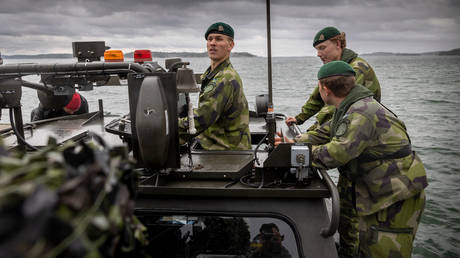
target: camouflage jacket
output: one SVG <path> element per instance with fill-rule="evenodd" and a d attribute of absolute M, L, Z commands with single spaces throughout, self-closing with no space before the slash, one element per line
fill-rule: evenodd
<path fill-rule="evenodd" d="M 350 64 L 356 73 L 355 78 L 355 83 L 365 86 L 373 92 L 376 100 L 380 102 L 381 96 L 381 91 L 379 82 L 372 68 L 364 59 L 360 57 L 352 50 L 345 48 L 342 53 L 341 60 Z M 319 93 L 318 85 L 302 108 L 302 111 L 296 116 L 297 124 L 301 124 L 314 115 L 318 113 L 317 118 L 320 125 L 331 118 L 335 108 L 334 106 L 325 105 Z"/>
<path fill-rule="evenodd" d="M 425 188 L 428 184 L 424 167 L 420 159 L 411 149 L 411 145 L 404 123 L 370 96 L 362 98 L 354 98 L 355 101 L 349 101 L 358 91 L 371 93 L 365 88 L 358 85 L 350 93 L 339 106 L 331 123 L 331 141 L 321 145 L 316 145 L 312 147 L 313 166 L 329 169 L 338 168 L 342 176 L 346 176 L 355 183 L 355 204 L 358 215 L 369 215 L 387 207 L 398 201 L 407 199 Z"/>
<path fill-rule="evenodd" d="M 0 226 L 0 257 L 147 257 L 147 229 L 134 215 L 134 197 L 137 184 L 137 175 L 134 162 L 128 154 L 127 148 L 123 146 L 107 148 L 107 144 L 97 135 L 90 133 L 94 141 L 90 142 L 82 141 L 77 143 L 67 142 L 58 146 L 55 139 L 50 138 L 47 145 L 34 152 L 24 153 L 11 150 L 5 153 L 0 136 L 0 217 L 2 222 Z"/>
<path fill-rule="evenodd" d="M 194 110 L 194 121 L 197 132 L 197 136 L 203 148 L 210 150 L 240 150 L 251 149 L 251 144 L 249 126 L 249 111 L 247 101 L 243 91 L 242 82 L 239 75 L 232 66 L 229 59 L 227 59 L 216 67 L 212 72 L 210 66 L 202 76 L 202 83 L 198 108 Z M 183 139 L 187 137 L 187 118 L 181 118 L 179 121 L 179 131 Z"/>

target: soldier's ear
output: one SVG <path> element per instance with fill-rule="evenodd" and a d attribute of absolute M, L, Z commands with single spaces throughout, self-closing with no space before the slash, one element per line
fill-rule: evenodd
<path fill-rule="evenodd" d="M 342 42 L 339 40 L 337 40 L 336 43 L 338 48 L 342 49 L 342 51 L 344 47 L 342 47 Z"/>
<path fill-rule="evenodd" d="M 319 81 L 318 84 L 322 91 L 324 91 L 325 95 L 328 96 L 329 96 L 329 95 L 331 92 L 331 90 L 326 86 Z"/>
<path fill-rule="evenodd" d="M 327 86 L 323 85 L 323 89 L 327 97 L 328 96 L 332 93 L 330 92 L 332 92 Z"/>
<path fill-rule="evenodd" d="M 234 45 L 234 41 L 233 40 L 229 40 L 229 51 L 231 51 L 233 49 Z"/>

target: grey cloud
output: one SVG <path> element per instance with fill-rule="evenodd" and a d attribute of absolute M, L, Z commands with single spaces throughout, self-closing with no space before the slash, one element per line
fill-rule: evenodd
<path fill-rule="evenodd" d="M 216 21 L 229 22 L 235 29 L 236 50 L 264 54 L 266 46 L 265 1 L 218 1 L 196 0 L 189 1 L 171 0 L 164 1 L 134 0 L 95 1 L 89 0 L 1 0 L 0 5 L 0 50 L 3 54 L 12 53 L 22 53 L 27 49 L 38 53 L 62 51 L 69 52 L 71 42 L 77 40 L 104 40 L 113 47 L 130 49 L 139 47 L 180 51 L 184 49 L 196 51 L 205 51 L 203 33 L 209 24 Z M 374 52 L 386 50 L 390 47 L 396 49 L 406 49 L 410 44 L 412 49 L 419 49 L 428 51 L 435 46 L 439 49 L 460 46 L 460 19 L 458 15 L 460 7 L 457 0 L 294 0 L 287 1 L 272 0 L 271 12 L 272 20 L 273 55 L 286 55 L 312 54 L 311 41 L 315 33 L 323 27 L 333 25 L 346 32 L 350 46 Z"/>

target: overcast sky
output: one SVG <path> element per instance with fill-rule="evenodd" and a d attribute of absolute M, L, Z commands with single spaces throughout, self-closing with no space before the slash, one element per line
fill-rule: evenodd
<path fill-rule="evenodd" d="M 201 52 L 205 51 L 204 33 L 209 25 L 217 21 L 229 23 L 235 30 L 235 51 L 245 51 L 261 56 L 267 56 L 265 0 L 249 1 L 162 0 L 116 0 L 112 1 L 96 0 L 0 0 L 0 51 L 3 55 L 53 53 L 71 53 L 71 41 L 103 40 L 114 49 L 129 51 L 136 49 L 149 49 L 153 51 L 184 51 Z M 348 47 L 359 53 L 382 52 L 406 52 L 413 53 L 460 48 L 460 0 L 278 0 L 272 0 L 271 10 L 272 20 L 272 56 L 312 56 L 316 54 L 312 46 L 312 40 L 317 31 L 326 26 L 335 26 L 346 33 Z"/>

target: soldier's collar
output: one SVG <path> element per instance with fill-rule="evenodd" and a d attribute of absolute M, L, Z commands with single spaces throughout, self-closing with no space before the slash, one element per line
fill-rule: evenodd
<path fill-rule="evenodd" d="M 342 52 L 342 55 L 340 60 L 346 62 L 346 63 L 350 63 L 352 60 L 358 56 L 359 55 L 352 50 L 347 48 L 344 48 Z"/>
<path fill-rule="evenodd" d="M 229 57 L 222 62 L 211 72 L 211 66 L 208 68 L 206 72 L 207 72 L 206 78 L 209 80 L 213 78 L 219 71 L 223 70 L 223 68 L 227 67 L 230 63 Z"/>
<path fill-rule="evenodd" d="M 373 94 L 371 91 L 363 86 L 359 85 L 355 85 L 354 87 L 348 94 L 345 98 L 339 105 L 333 115 L 331 125 L 330 133 L 332 137 L 334 137 L 338 128 L 339 124 L 339 120 L 341 120 L 348 110 L 350 106 L 359 100 L 367 97 L 371 97 Z"/>

